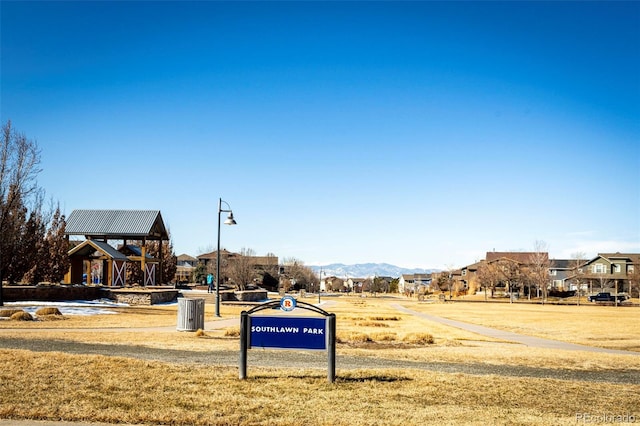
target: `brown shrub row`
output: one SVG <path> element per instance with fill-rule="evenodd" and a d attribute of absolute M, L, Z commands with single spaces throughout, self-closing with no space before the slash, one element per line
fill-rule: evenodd
<path fill-rule="evenodd" d="M 352 343 L 384 342 L 390 342 L 401 341 L 408 344 L 425 345 L 430 345 L 435 343 L 434 337 L 429 333 L 409 333 L 400 339 L 396 333 L 387 332 L 368 334 L 360 332 L 350 331 L 352 332 L 338 333 L 336 339 L 337 343 L 342 343 L 347 344 Z"/>
<path fill-rule="evenodd" d="M 19 309 L 2 309 L 0 312 L 0 317 L 7 318 L 14 321 L 31 321 L 35 318 L 29 313 L 23 310 Z M 62 317 L 62 315 L 58 308 L 52 307 L 44 307 L 38 309 L 35 314 L 38 317 L 42 317 L 46 319 L 52 317 Z"/>

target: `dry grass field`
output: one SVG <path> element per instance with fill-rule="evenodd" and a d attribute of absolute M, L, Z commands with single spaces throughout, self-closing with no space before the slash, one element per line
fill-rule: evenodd
<path fill-rule="evenodd" d="M 336 383 L 327 383 L 325 370 L 300 368 L 263 368 L 251 366 L 248 380 L 238 380 L 237 366 L 212 366 L 97 355 L 76 355 L 58 352 L 36 352 L 14 349 L 0 349 L 0 418 L 62 419 L 153 424 L 198 425 L 322 425 L 525 424 L 536 425 L 577 424 L 577 415 L 633 416 L 640 422 L 640 382 L 612 380 L 620 375 L 640 377 L 640 356 L 529 348 L 488 338 L 400 312 L 392 306 L 398 303 L 413 310 L 502 329 L 590 345 L 638 350 L 638 308 L 579 307 L 468 303 L 422 303 L 408 299 L 338 297 L 325 299 L 324 309 L 337 314 L 338 355 L 361 356 L 363 368 L 343 370 L 338 362 Z M 217 350 L 238 350 L 239 344 L 235 327 L 198 333 L 176 332 L 176 306 L 118 308 L 118 315 L 101 315 L 32 322 L 0 321 L 0 348 L 3 338 L 125 345 L 202 353 Z M 404 368 L 372 368 L 375 358 L 462 365 L 477 364 L 527 368 L 532 366 L 573 372 L 572 379 L 524 377 L 508 374 L 467 374 Z M 243 308 L 222 305 L 222 319 L 237 317 Z M 578 379 L 581 374 L 597 372 L 601 380 Z M 212 306 L 206 305 L 206 321 L 214 321 Z"/>

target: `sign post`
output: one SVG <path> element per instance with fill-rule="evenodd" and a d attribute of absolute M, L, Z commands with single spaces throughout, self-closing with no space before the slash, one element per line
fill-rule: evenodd
<path fill-rule="evenodd" d="M 328 358 L 328 371 L 327 378 L 330 383 L 335 382 L 335 358 L 336 316 L 308 303 L 296 301 L 292 296 L 285 296 L 279 301 L 271 301 L 260 305 L 250 310 L 241 312 L 240 334 L 239 379 L 247 378 L 247 350 L 254 347 L 269 348 L 316 350 L 326 350 Z M 323 317 L 313 316 L 293 316 L 281 315 L 277 316 L 255 315 L 252 314 L 267 309 L 278 308 L 286 312 L 291 312 L 299 308 L 319 313 Z"/>

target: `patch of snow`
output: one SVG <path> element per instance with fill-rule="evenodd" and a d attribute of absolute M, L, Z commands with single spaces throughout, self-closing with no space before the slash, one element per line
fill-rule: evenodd
<path fill-rule="evenodd" d="M 91 301 L 82 301 L 84 300 L 59 302 L 37 301 L 6 302 L 4 305 L 18 307 L 29 313 L 34 314 L 41 307 L 46 306 L 57 307 L 63 315 L 73 316 L 76 315 L 82 315 L 86 316 L 90 315 L 107 314 L 118 314 L 110 308 L 119 307 L 128 307 L 128 304 L 120 303 L 116 303 L 109 299 L 99 299 Z"/>

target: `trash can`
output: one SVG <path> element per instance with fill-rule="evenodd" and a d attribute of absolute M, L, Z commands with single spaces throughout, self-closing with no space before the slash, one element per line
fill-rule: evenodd
<path fill-rule="evenodd" d="M 177 331 L 196 331 L 199 329 L 204 329 L 204 321 L 205 299 L 197 298 L 178 298 L 178 308 Z"/>

